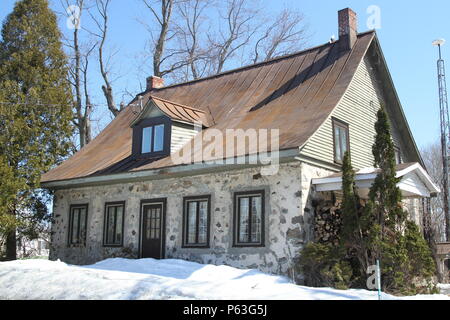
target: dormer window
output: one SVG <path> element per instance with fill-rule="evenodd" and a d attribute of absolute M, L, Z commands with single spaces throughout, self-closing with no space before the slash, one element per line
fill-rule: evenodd
<path fill-rule="evenodd" d="M 142 119 L 133 125 L 133 155 L 137 157 L 155 157 L 170 155 L 170 148 L 171 130 L 172 124 L 170 119 L 165 116 L 150 117 L 152 118 Z"/>
<path fill-rule="evenodd" d="M 141 153 L 143 154 L 155 152 L 159 152 L 163 151 L 164 147 L 164 124 L 160 124 L 158 125 L 150 126 L 142 128 L 142 142 Z"/>
<path fill-rule="evenodd" d="M 190 107 L 152 96 L 150 96 L 148 101 L 136 117 L 130 124 L 133 130 L 132 157 L 139 160 L 148 158 L 153 160 L 167 156 L 177 151 L 192 139 L 198 132 L 195 127 L 195 124 L 201 124 L 204 129 L 212 125 L 213 121 L 210 115 L 201 110 Z"/>

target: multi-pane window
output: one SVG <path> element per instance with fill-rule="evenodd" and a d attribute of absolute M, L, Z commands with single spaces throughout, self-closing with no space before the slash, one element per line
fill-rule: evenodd
<path fill-rule="evenodd" d="M 254 192 L 235 193 L 235 213 L 234 213 L 235 229 L 234 244 L 237 246 L 262 246 L 264 242 L 264 191 L 258 191 Z"/>
<path fill-rule="evenodd" d="M 203 196 L 201 197 L 190 197 L 184 198 L 184 224 L 183 247 L 208 247 L 209 243 L 209 228 L 210 206 L 210 196 Z"/>
<path fill-rule="evenodd" d="M 164 147 L 164 124 L 160 124 L 158 125 L 150 126 L 142 128 L 142 141 L 141 152 L 144 153 L 158 152 L 163 151 Z"/>
<path fill-rule="evenodd" d="M 83 245 L 86 243 L 87 225 L 88 204 L 84 204 L 82 205 L 73 205 L 70 207 L 69 226 L 69 245 Z"/>
<path fill-rule="evenodd" d="M 145 216 L 146 220 L 145 222 L 146 226 L 146 239 L 151 240 L 160 239 L 161 237 L 161 207 L 157 206 L 149 206 L 147 213 Z"/>
<path fill-rule="evenodd" d="M 107 203 L 105 206 L 105 214 L 104 237 L 104 246 L 121 246 L 123 243 L 123 230 L 124 212 L 125 202 L 116 202 L 114 203 Z"/>
<path fill-rule="evenodd" d="M 348 125 L 340 121 L 333 119 L 333 126 L 334 148 L 334 162 L 341 164 L 344 158 L 345 152 L 349 151 L 349 130 Z"/>

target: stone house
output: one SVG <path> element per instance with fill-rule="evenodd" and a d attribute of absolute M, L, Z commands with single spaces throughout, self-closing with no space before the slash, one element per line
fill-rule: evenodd
<path fill-rule="evenodd" d="M 371 149 L 375 133 L 376 112 L 383 105 L 389 116 L 397 152 L 398 171 L 402 179 L 400 186 L 412 218 L 421 224 L 422 200 L 439 191 L 426 172 L 397 95 L 375 32 L 357 33 L 356 13 L 349 9 L 339 11 L 339 39 L 307 50 L 189 82 L 165 86 L 160 78 L 148 77 L 146 91 L 138 95 L 94 140 L 56 168 L 42 176 L 42 187 L 54 190 L 52 236 L 50 258 L 76 264 L 89 264 L 109 257 L 152 258 L 174 258 L 246 268 L 257 268 L 265 272 L 291 274 L 295 261 L 306 242 L 314 240 L 314 217 L 318 199 L 332 198 L 339 194 L 341 165 L 344 152 L 350 150 L 354 167 L 358 169 L 357 182 L 363 194 L 376 176 Z"/>

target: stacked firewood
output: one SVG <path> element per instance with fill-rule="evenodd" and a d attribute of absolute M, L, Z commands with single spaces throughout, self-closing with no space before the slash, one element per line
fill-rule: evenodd
<path fill-rule="evenodd" d="M 331 243 L 337 245 L 339 242 L 339 235 L 342 222 L 340 206 L 341 205 L 340 201 L 333 202 L 329 201 L 317 205 L 315 213 L 315 225 L 314 229 L 315 237 L 315 242 L 322 243 Z"/>

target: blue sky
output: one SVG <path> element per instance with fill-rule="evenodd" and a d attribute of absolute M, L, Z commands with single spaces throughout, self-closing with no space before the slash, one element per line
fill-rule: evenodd
<path fill-rule="evenodd" d="M 437 49 L 430 44 L 436 38 L 450 39 L 449 17 L 450 1 L 446 0 L 413 1 L 361 0 L 293 0 L 289 1 L 264 0 L 267 10 L 279 10 L 284 7 L 300 9 L 308 21 L 311 35 L 309 46 L 315 46 L 328 41 L 332 35 L 337 35 L 337 11 L 346 7 L 350 7 L 357 12 L 359 21 L 359 32 L 368 30 L 366 22 L 369 17 L 366 9 L 373 4 L 381 9 L 381 27 L 377 32 L 395 85 L 412 132 L 419 147 L 438 141 L 440 131 L 436 67 Z M 139 84 L 147 75 L 129 71 L 136 69 L 136 55 L 143 51 L 145 39 L 145 28 L 136 20 L 143 17 L 140 0 L 113 0 L 111 11 L 111 34 L 114 35 L 110 45 L 120 51 L 115 58 L 119 77 L 116 81 L 116 89 L 121 90 L 127 89 L 139 93 Z M 12 11 L 15 0 L 0 0 L 0 21 L 3 21 L 7 14 Z M 443 55 L 448 64 L 447 71 L 450 72 L 450 42 L 443 49 Z M 109 122 L 110 116 L 106 110 L 97 113 L 97 117 L 104 123 Z M 58 0 L 49 0 L 53 8 L 60 8 Z M 100 90 L 96 90 L 94 99 L 102 99 Z M 99 81 L 98 74 L 94 74 L 92 80 L 94 85 Z M 61 23 L 61 28 L 65 28 L 65 24 Z"/>

